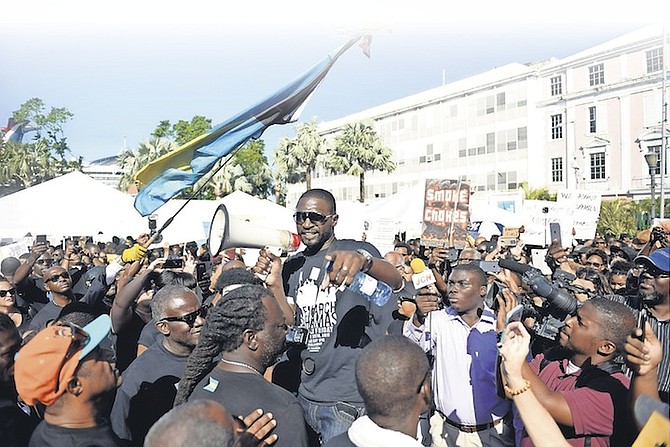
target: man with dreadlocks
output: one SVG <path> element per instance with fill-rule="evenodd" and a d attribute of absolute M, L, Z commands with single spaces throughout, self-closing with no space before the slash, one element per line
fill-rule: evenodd
<path fill-rule="evenodd" d="M 307 430 L 301 406 L 290 392 L 264 379 L 263 375 L 268 367 L 274 364 L 285 348 L 285 339 L 288 328 L 285 317 L 273 295 L 264 287 L 256 285 L 245 285 L 229 292 L 211 309 L 198 343 L 188 359 L 184 375 L 179 383 L 175 406 L 190 400 L 203 399 L 215 400 L 220 403 L 234 415 L 245 415 L 258 408 L 272 414 L 277 422 L 277 426 L 273 433 L 278 436 L 275 446 L 295 447 L 308 446 Z"/>

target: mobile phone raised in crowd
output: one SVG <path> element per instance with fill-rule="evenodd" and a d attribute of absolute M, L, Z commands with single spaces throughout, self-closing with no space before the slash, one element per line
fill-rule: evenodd
<path fill-rule="evenodd" d="M 549 224 L 550 228 L 550 240 L 549 244 L 550 244 L 555 240 L 557 240 L 560 247 L 563 247 L 561 239 L 561 234 L 560 223 L 556 222 L 552 222 Z"/>
<path fill-rule="evenodd" d="M 47 242 L 47 236 L 43 234 L 36 236 L 36 243 L 39 244 L 46 244 Z"/>
<path fill-rule="evenodd" d="M 162 268 L 167 269 L 176 269 L 183 268 L 184 264 L 184 262 L 183 258 L 169 258 L 165 260 L 165 261 Z"/>
<path fill-rule="evenodd" d="M 486 273 L 499 273 L 501 270 L 501 268 L 498 261 L 496 260 L 494 261 L 480 261 L 479 263 L 479 267 Z"/>
<path fill-rule="evenodd" d="M 489 253 L 493 252 L 496 248 L 498 244 L 499 235 L 492 235 L 490 240 L 486 247 L 486 251 Z"/>
<path fill-rule="evenodd" d="M 505 326 L 502 332 L 502 334 L 500 339 L 501 343 L 505 338 L 507 326 L 512 322 L 517 322 L 521 321 L 522 316 L 524 307 L 521 303 L 512 309 L 506 314 L 505 321 Z"/>

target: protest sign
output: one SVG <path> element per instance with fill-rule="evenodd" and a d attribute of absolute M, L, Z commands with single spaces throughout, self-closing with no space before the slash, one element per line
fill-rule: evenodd
<path fill-rule="evenodd" d="M 423 229 L 421 237 L 421 244 L 426 246 L 433 247 L 437 246 L 463 248 L 467 247 L 467 240 L 469 220 L 469 203 L 470 191 L 469 184 L 456 180 L 434 179 L 427 179 L 425 189 L 423 219 Z"/>
<path fill-rule="evenodd" d="M 595 237 L 597 222 L 599 217 L 601 201 L 601 192 L 569 190 L 558 191 L 557 198 L 557 203 L 562 206 L 565 218 L 569 216 L 575 232 L 574 238 L 579 239 L 591 239 Z"/>

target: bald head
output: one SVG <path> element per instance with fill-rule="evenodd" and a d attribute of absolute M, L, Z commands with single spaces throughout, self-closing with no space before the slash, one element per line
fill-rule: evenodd
<path fill-rule="evenodd" d="M 376 416 L 387 417 L 400 417 L 408 413 L 408 404 L 414 401 L 418 394 L 418 390 L 426 376 L 429 367 L 429 363 L 425 353 L 414 343 L 405 337 L 389 335 L 376 340 L 365 347 L 356 364 L 356 378 L 359 391 L 362 396 L 368 413 L 373 420 Z"/>
<path fill-rule="evenodd" d="M 186 445 L 201 447 L 232 447 L 236 439 L 235 425 L 232 417 L 222 405 L 212 400 L 195 400 L 174 408 L 160 418 L 150 429 L 145 439 L 144 447 L 180 447 Z"/>
<path fill-rule="evenodd" d="M 404 264 L 404 258 L 402 254 L 398 252 L 394 251 L 390 251 L 384 255 L 383 259 L 391 264 L 396 268 Z"/>

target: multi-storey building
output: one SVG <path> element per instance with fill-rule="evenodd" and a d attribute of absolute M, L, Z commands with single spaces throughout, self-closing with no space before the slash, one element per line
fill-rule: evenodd
<path fill-rule="evenodd" d="M 530 64 L 513 63 L 473 76 L 335 120 L 319 124 L 320 134 L 331 141 L 345 124 L 365 120 L 372 120 L 384 143 L 392 149 L 396 170 L 391 174 L 376 172 L 366 173 L 366 202 L 389 196 L 417 184 L 423 184 L 426 178 L 467 179 L 476 195 L 514 191 L 524 181 L 533 188 L 598 190 L 605 196 L 626 196 L 636 198 L 649 194 L 650 172 L 643 156 L 649 151 L 661 152 L 664 52 L 662 25 L 647 27 L 562 59 L 553 58 Z M 331 190 L 338 200 L 356 200 L 358 196 L 358 178 L 331 174 L 320 168 L 313 179 L 313 186 Z M 292 185 L 287 200 L 289 206 L 295 203 L 305 185 Z"/>
<path fill-rule="evenodd" d="M 118 188 L 120 180 L 124 174 L 124 171 L 118 163 L 118 156 L 110 156 L 87 163 L 82 166 L 82 171 L 96 180 L 114 188 Z"/>

